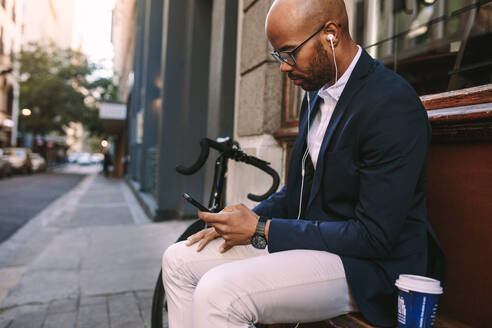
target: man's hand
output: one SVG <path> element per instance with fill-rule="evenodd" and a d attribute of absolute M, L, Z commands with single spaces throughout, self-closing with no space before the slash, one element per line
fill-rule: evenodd
<path fill-rule="evenodd" d="M 207 228 L 196 233 L 187 238 L 186 246 L 190 246 L 194 244 L 199 241 L 201 241 L 200 242 L 197 248 L 197 252 L 199 252 L 211 241 L 215 239 L 220 236 L 215 230 L 214 228 Z"/>
<path fill-rule="evenodd" d="M 226 241 L 220 246 L 220 252 L 222 253 L 234 246 L 250 244 L 251 237 L 254 235 L 259 218 L 259 216 L 242 204 L 228 206 L 218 213 L 198 212 L 198 216 L 202 219 L 209 225 L 214 227 L 216 232 Z"/>

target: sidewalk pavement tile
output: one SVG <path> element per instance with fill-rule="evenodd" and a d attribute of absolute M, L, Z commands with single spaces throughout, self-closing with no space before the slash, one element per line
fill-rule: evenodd
<path fill-rule="evenodd" d="M 125 270 L 113 271 L 81 271 L 81 291 L 82 295 L 94 295 L 119 293 L 134 290 L 152 289 L 158 275 L 159 270 L 144 268 L 146 269 L 140 269 L 139 272 Z"/>
<path fill-rule="evenodd" d="M 48 314 L 42 327 L 43 328 L 75 328 L 76 319 L 77 315 L 77 312 L 72 312 L 58 313 Z"/>
<path fill-rule="evenodd" d="M 56 300 L 51 302 L 48 308 L 48 312 L 51 316 L 51 314 L 64 313 L 75 312 L 77 311 L 78 303 L 78 299 L 76 298 L 67 298 L 69 299 L 64 299 Z"/>
<path fill-rule="evenodd" d="M 143 320 L 142 315 L 139 309 L 137 304 L 137 300 L 133 292 L 129 292 L 131 293 L 120 294 L 109 296 L 108 299 L 110 318 L 111 328 L 134 328 L 143 326 Z"/>
<path fill-rule="evenodd" d="M 125 224 L 133 224 L 133 220 L 130 211 L 126 205 L 123 204 L 117 207 L 79 207 L 75 212 L 71 221 L 65 224 L 65 228 L 89 227 L 100 226 L 109 226 Z"/>
<path fill-rule="evenodd" d="M 20 283 L 11 289 L 1 305 L 4 307 L 26 304 L 36 302 L 43 303 L 47 303 L 53 300 L 73 297 L 77 297 L 79 293 L 79 277 L 78 272 L 74 270 L 66 271 L 30 271 L 25 273 L 22 277 Z"/>
<path fill-rule="evenodd" d="M 146 327 L 150 327 L 150 321 L 152 306 L 153 292 L 154 291 L 151 290 L 147 291 L 137 291 L 136 294 L 137 297 L 140 310 L 143 316 L 144 324 L 145 322 Z M 166 322 L 163 322 L 163 328 L 167 328 L 167 319 L 166 317 Z"/>
<path fill-rule="evenodd" d="M 11 319 L 7 320 L 7 319 L 0 318 L 0 328 L 7 328 L 12 324 L 12 320 Z"/>
<path fill-rule="evenodd" d="M 92 304 L 80 307 L 77 319 L 76 328 L 109 328 L 109 320 L 107 302 L 97 304 Z"/>
<path fill-rule="evenodd" d="M 46 312 L 30 312 L 18 317 L 17 317 L 9 328 L 42 328 L 42 325 L 44 320 L 46 316 Z"/>
<path fill-rule="evenodd" d="M 99 304 L 106 304 L 106 296 L 82 296 L 80 299 L 80 306 L 92 305 Z"/>
<path fill-rule="evenodd" d="M 74 270 L 78 270 L 81 264 L 82 253 L 87 249 L 89 241 L 88 233 L 84 231 L 70 231 L 54 237 L 55 238 L 33 262 L 30 267 L 30 271 L 53 271 Z"/>
<path fill-rule="evenodd" d="M 46 304 L 42 304 L 38 305 L 26 305 L 12 308 L 5 310 L 0 311 L 0 327 L 4 328 L 1 324 L 10 324 L 9 328 L 15 327 L 18 328 L 23 328 L 34 327 L 39 328 L 43 322 L 45 316 L 47 311 L 48 305 Z"/>
<path fill-rule="evenodd" d="M 120 189 L 120 184 L 123 181 L 117 180 L 107 180 L 105 181 L 97 180 L 91 187 L 85 195 L 81 198 L 80 203 L 82 205 L 89 203 L 90 204 L 107 203 L 124 202 L 124 197 Z"/>
<path fill-rule="evenodd" d="M 11 256 L 5 257 L 5 262 L 0 260 L 0 266 L 4 267 L 7 266 L 23 266 L 28 264 L 32 261 L 38 256 L 40 252 L 53 238 L 56 235 L 57 229 L 51 228 L 46 228 L 23 245 L 16 253 Z"/>

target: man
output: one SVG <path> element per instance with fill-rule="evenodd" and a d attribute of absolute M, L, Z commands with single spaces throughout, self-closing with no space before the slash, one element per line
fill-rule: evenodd
<path fill-rule="evenodd" d="M 414 90 L 399 76 L 388 70 L 353 42 L 349 34 L 347 15 L 343 0 L 276 0 L 272 6 L 266 19 L 266 32 L 274 50 L 273 55 L 280 63 L 280 69 L 307 92 L 301 111 L 298 136 L 293 149 L 286 186 L 251 211 L 243 205 L 228 206 L 219 214 L 199 212 L 199 216 L 213 227 L 190 237 L 187 243 L 178 243 L 168 248 L 163 258 L 163 279 L 168 302 L 170 327 L 251 327 L 256 323 L 306 322 L 322 320 L 359 310 L 370 323 L 382 326 L 396 325 L 396 291 L 394 283 L 400 273 L 424 275 L 443 280 L 444 258 L 426 217 L 426 188 L 425 167 L 430 134 L 427 114 Z"/>

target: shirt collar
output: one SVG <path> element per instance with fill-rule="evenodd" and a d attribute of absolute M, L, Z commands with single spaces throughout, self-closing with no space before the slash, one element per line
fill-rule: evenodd
<path fill-rule="evenodd" d="M 318 94 L 326 103 L 326 98 L 330 97 L 337 102 L 339 99 L 349 79 L 354 68 L 360 57 L 362 52 L 361 47 L 357 44 L 358 50 L 350 65 L 343 74 L 337 81 L 336 83 L 330 86 L 326 84 L 321 88 Z"/>

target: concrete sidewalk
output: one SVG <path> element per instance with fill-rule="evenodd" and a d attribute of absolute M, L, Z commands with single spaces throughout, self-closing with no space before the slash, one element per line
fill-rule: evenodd
<path fill-rule="evenodd" d="M 95 174 L 88 176 L 71 191 L 51 204 L 9 239 L 0 245 L 0 328 L 49 328 L 62 327 L 89 328 L 149 327 L 150 309 L 154 285 L 160 268 L 161 254 L 166 247 L 175 241 L 188 225 L 190 221 L 171 221 L 157 224 L 149 221 L 124 181 L 107 179 Z"/>

